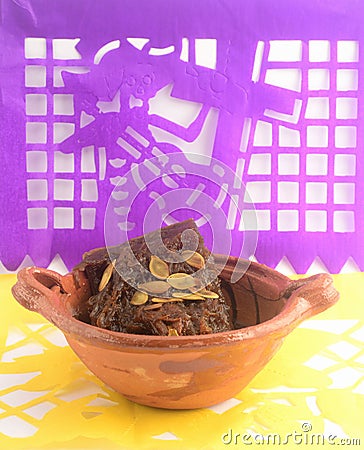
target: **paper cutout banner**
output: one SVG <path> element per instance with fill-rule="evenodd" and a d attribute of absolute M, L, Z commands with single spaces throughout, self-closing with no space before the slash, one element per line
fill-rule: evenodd
<path fill-rule="evenodd" d="M 16 2 L 4 0 L 2 10 L 1 49 L 2 73 L 0 114 L 1 122 L 0 232 L 0 259 L 7 268 L 16 269 L 27 253 L 37 265 L 47 265 L 58 252 L 69 267 L 79 261 L 83 252 L 104 244 L 104 215 L 109 198 L 116 185 L 123 187 L 113 193 L 113 200 L 121 202 L 114 214 L 143 219 L 149 206 L 166 192 L 192 185 L 180 173 L 188 167 L 205 165 L 204 155 L 220 161 L 236 174 L 234 183 L 229 183 L 217 165 L 210 167 L 210 182 L 202 185 L 195 180 L 196 195 L 202 191 L 213 199 L 227 218 L 223 227 L 233 235 L 232 253 L 239 255 L 244 234 L 256 229 L 260 232 L 255 254 L 259 261 L 275 266 L 285 255 L 298 272 L 305 272 L 313 259 L 318 255 L 331 272 L 338 272 L 350 255 L 364 271 L 364 250 L 359 244 L 364 231 L 363 182 L 363 134 L 359 126 L 362 114 L 358 107 L 364 90 L 360 87 L 363 56 L 362 7 L 357 1 L 349 12 L 345 2 L 235 1 L 110 1 Z M 162 176 L 159 190 L 146 195 L 145 207 L 131 212 L 127 196 L 139 183 L 123 185 L 123 177 L 136 165 L 156 157 L 159 164 L 149 164 L 149 170 Z M 173 175 L 162 177 L 166 157 L 178 151 L 186 158 Z M 180 218 L 160 208 L 160 224 Z M 137 226 L 129 232 L 134 236 L 144 231 Z M 236 206 L 244 201 L 243 211 Z"/>

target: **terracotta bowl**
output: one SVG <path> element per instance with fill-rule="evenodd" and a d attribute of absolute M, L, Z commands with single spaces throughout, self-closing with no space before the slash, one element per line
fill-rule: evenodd
<path fill-rule="evenodd" d="M 170 336 L 166 337 L 137 335 L 108 331 L 79 321 L 74 317 L 90 294 L 90 284 L 83 271 L 77 270 L 64 276 L 49 270 L 33 267 L 26 268 L 19 272 L 17 282 L 13 289 L 13 294 L 17 301 L 28 309 L 38 312 L 62 331 L 71 347 L 88 368 L 105 383 L 132 401 L 149 406 L 173 409 L 187 409 L 211 406 L 232 397 L 241 391 L 268 362 L 281 346 L 285 337 L 304 320 L 328 308 L 338 300 L 339 295 L 333 286 L 331 277 L 325 273 L 294 281 L 263 265 L 252 263 L 236 284 L 229 283 L 234 269 L 239 270 L 240 259 L 230 257 L 221 274 L 223 288 L 231 303 L 234 322 L 238 328 L 232 331 L 200 336 Z M 219 256 L 215 258 L 219 265 Z"/>

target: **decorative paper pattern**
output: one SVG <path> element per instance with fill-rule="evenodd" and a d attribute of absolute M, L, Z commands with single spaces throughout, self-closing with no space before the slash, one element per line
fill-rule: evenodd
<path fill-rule="evenodd" d="M 3 325 L 0 330 L 0 447 L 8 449 L 120 449 L 220 449 L 239 446 L 232 444 L 227 445 L 230 429 L 234 433 L 256 435 L 279 434 L 283 442 L 287 434 L 296 432 L 307 436 L 320 435 L 359 440 L 363 443 L 362 414 L 364 406 L 364 331 L 362 299 L 357 295 L 363 282 L 363 274 L 343 274 L 334 276 L 335 285 L 341 294 L 341 299 L 334 307 L 322 314 L 305 322 L 286 338 L 282 348 L 261 373 L 236 397 L 211 408 L 187 411 L 168 411 L 141 406 L 126 400 L 107 387 L 86 369 L 66 344 L 62 334 L 41 317 L 20 307 L 10 296 L 10 287 L 16 282 L 13 274 L 0 277 L 0 291 L 5 293 L 2 299 Z"/>
<path fill-rule="evenodd" d="M 134 165 L 158 156 L 160 165 L 149 165 L 150 172 L 163 174 L 165 155 L 178 151 L 186 158 L 182 168 L 203 165 L 197 155 L 211 156 L 230 168 L 239 180 L 232 185 L 222 182 L 227 195 L 220 207 L 226 216 L 225 230 L 231 230 L 234 244 L 232 254 L 239 254 L 242 236 L 255 228 L 260 232 L 256 255 L 259 261 L 275 267 L 285 255 L 298 273 L 304 273 L 317 255 L 331 272 L 338 272 L 350 255 L 363 269 L 364 253 L 359 243 L 364 222 L 362 197 L 363 179 L 361 117 L 361 66 L 363 47 L 361 27 L 362 7 L 349 10 L 341 0 L 332 5 L 299 1 L 295 8 L 286 0 L 273 3 L 263 0 L 245 6 L 237 2 L 200 1 L 198 7 L 191 0 L 171 5 L 168 1 L 104 2 L 102 7 L 89 1 L 52 3 L 52 15 L 46 1 L 18 3 L 5 0 L 2 9 L 1 46 L 4 82 L 1 87 L 0 114 L 2 119 L 0 163 L 8 175 L 0 179 L 2 193 L 0 231 L 9 238 L 0 244 L 0 259 L 8 269 L 16 269 L 27 253 L 37 265 L 46 266 L 58 252 L 69 267 L 77 263 L 85 250 L 104 245 L 104 217 L 107 203 L 115 186 L 122 186 L 125 175 Z M 181 188 L 189 183 L 178 174 L 163 178 L 158 195 Z M 220 175 L 211 168 L 211 182 L 204 187 L 204 193 L 218 201 L 213 188 Z M 136 214 L 141 221 L 149 205 L 156 198 L 150 198 Z M 126 196 L 125 205 L 115 211 L 115 215 L 127 215 L 130 207 Z M 240 215 L 234 204 L 241 198 L 248 203 Z M 134 189 L 128 183 L 118 197 Z M 130 230 L 131 236 L 141 233 L 137 227 Z M 244 183 L 251 198 L 247 200 Z"/>

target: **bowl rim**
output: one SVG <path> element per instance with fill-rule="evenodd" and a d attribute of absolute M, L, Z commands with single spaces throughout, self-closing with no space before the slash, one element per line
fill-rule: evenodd
<path fill-rule="evenodd" d="M 277 339 L 285 337 L 304 320 L 328 308 L 338 300 L 339 294 L 333 286 L 333 278 L 328 274 L 320 274 L 298 280 L 291 280 L 273 269 L 258 263 L 253 263 L 248 267 L 258 268 L 287 280 L 287 285 L 291 292 L 282 310 L 274 317 L 264 322 L 246 327 L 210 334 L 187 336 L 164 336 L 142 335 L 112 331 L 94 326 L 78 320 L 67 309 L 65 300 L 70 294 L 57 293 L 39 281 L 40 276 L 53 280 L 54 284 L 61 286 L 71 283 L 72 271 L 63 276 L 53 271 L 32 266 L 22 269 L 18 274 L 18 280 L 12 289 L 13 295 L 18 302 L 28 309 L 39 313 L 63 332 L 67 338 L 82 342 L 92 346 L 118 348 L 123 350 L 132 349 L 159 349 L 174 350 L 197 349 L 201 350 L 205 347 L 234 345 L 245 340 L 264 338 L 268 335 L 274 335 Z M 233 261 L 238 262 L 240 258 L 230 257 Z"/>

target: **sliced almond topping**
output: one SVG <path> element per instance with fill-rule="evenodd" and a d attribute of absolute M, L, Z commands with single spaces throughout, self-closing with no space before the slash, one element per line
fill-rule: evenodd
<path fill-rule="evenodd" d="M 150 261 L 149 268 L 152 275 L 159 279 L 166 279 L 170 274 L 168 265 L 161 259 L 158 256 L 152 255 Z"/>
<path fill-rule="evenodd" d="M 154 304 L 148 305 L 144 307 L 144 311 L 154 310 L 158 309 L 162 307 L 162 304 L 161 303 L 158 303 Z"/>
<path fill-rule="evenodd" d="M 138 289 L 142 291 L 145 291 L 152 294 L 161 294 L 167 291 L 170 287 L 170 286 L 167 282 L 163 281 L 151 281 L 138 285 Z"/>
<path fill-rule="evenodd" d="M 98 289 L 100 293 L 104 288 L 105 288 L 109 281 L 111 277 L 113 272 L 114 264 L 117 261 L 115 260 L 108 265 L 103 273 Z"/>
<path fill-rule="evenodd" d="M 196 293 L 202 289 L 203 287 L 203 285 L 200 279 L 196 278 L 194 278 L 195 282 L 195 285 L 187 288 L 191 293 Z"/>
<path fill-rule="evenodd" d="M 193 252 L 189 250 L 186 250 L 182 252 L 182 256 L 189 265 L 193 267 L 198 269 L 202 269 L 205 265 L 205 261 L 201 254 L 197 252 Z"/>
<path fill-rule="evenodd" d="M 198 294 L 206 298 L 216 299 L 220 297 L 219 296 L 217 293 L 204 289 L 203 289 L 199 291 L 198 290 Z"/>
<path fill-rule="evenodd" d="M 184 273 L 176 273 L 169 276 L 166 281 L 173 287 L 176 289 L 186 289 L 195 285 L 195 280 L 191 275 Z"/>
<path fill-rule="evenodd" d="M 190 277 L 192 276 L 188 274 L 183 272 L 172 273 L 168 278 L 168 282 L 171 279 L 176 279 L 188 277 Z"/>
<path fill-rule="evenodd" d="M 187 293 L 183 292 L 173 292 L 172 295 L 172 297 L 176 299 L 181 298 L 182 298 L 186 295 L 188 295 Z"/>
<path fill-rule="evenodd" d="M 169 328 L 168 332 L 168 336 L 179 336 L 179 335 L 176 329 L 172 328 Z"/>
<path fill-rule="evenodd" d="M 186 261 L 194 255 L 196 253 L 192 250 L 183 250 L 181 253 L 181 255 L 184 261 Z"/>
<path fill-rule="evenodd" d="M 130 302 L 131 304 L 136 305 L 141 305 L 145 304 L 148 300 L 148 294 L 147 294 L 144 292 L 136 291 L 133 296 Z"/>
<path fill-rule="evenodd" d="M 204 300 L 204 297 L 200 295 L 192 293 L 173 293 L 172 296 L 176 295 L 180 296 L 183 300 Z"/>
<path fill-rule="evenodd" d="M 150 300 L 154 303 L 167 303 L 172 302 L 183 301 L 183 299 L 181 298 L 161 298 L 155 297 Z"/>

